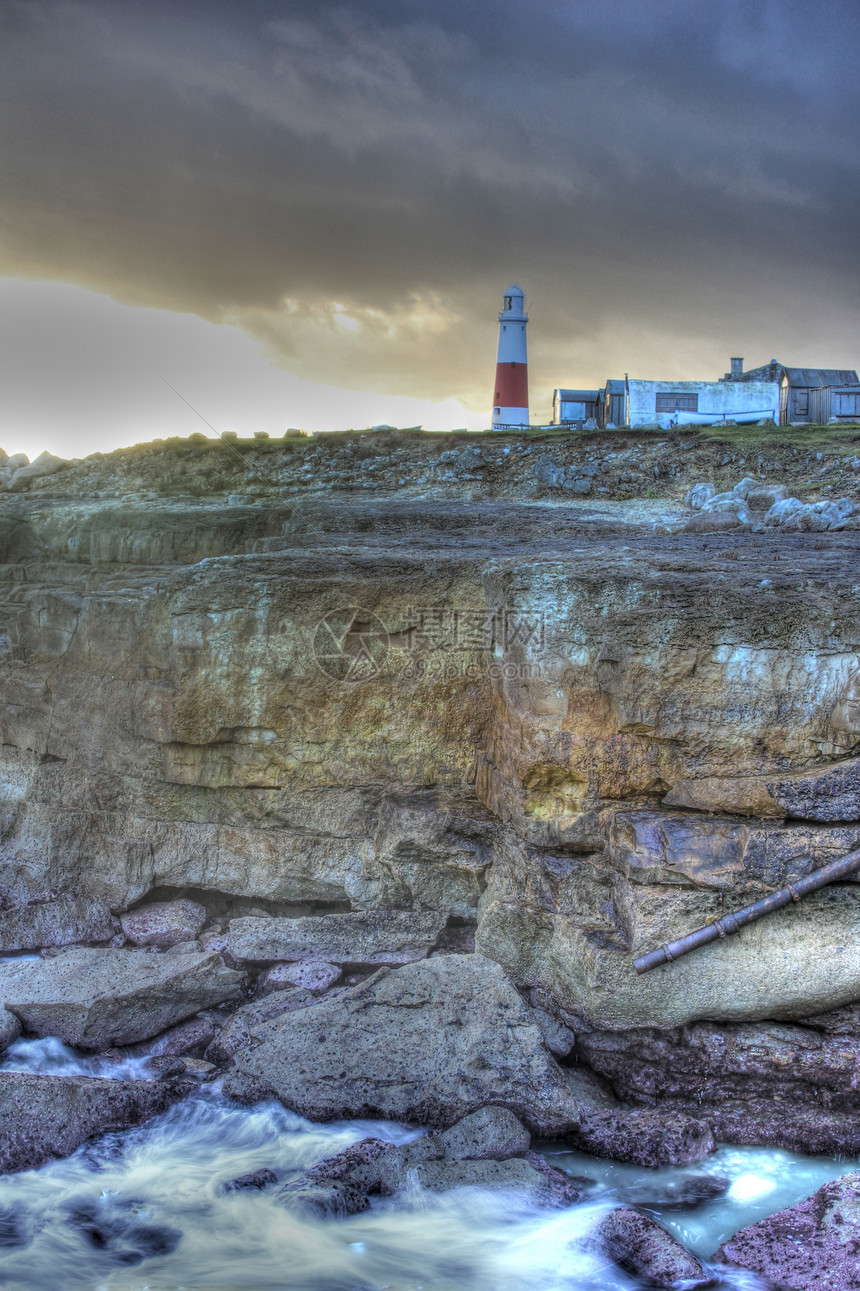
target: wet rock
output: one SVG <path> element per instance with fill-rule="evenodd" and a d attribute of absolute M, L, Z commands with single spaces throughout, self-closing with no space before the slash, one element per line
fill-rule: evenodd
<path fill-rule="evenodd" d="M 18 1248 L 26 1246 L 32 1237 L 35 1226 L 24 1206 L 19 1204 L 0 1206 L 0 1250 Z"/>
<path fill-rule="evenodd" d="M 672 1288 L 682 1284 L 685 1288 L 705 1287 L 714 1283 L 698 1260 L 652 1218 L 628 1207 L 621 1207 L 611 1211 L 600 1220 L 589 1240 L 588 1244 L 633 1276 L 643 1279 L 649 1286 L 657 1288 Z"/>
<path fill-rule="evenodd" d="M 510 1112 L 498 1107 L 488 1107 L 471 1114 L 443 1133 L 426 1135 L 400 1147 L 375 1138 L 362 1140 L 289 1181 L 280 1195 L 290 1204 L 313 1205 L 323 1213 L 348 1214 L 366 1208 L 370 1196 L 392 1196 L 406 1186 L 417 1186 L 436 1192 L 468 1186 L 494 1190 L 513 1189 L 525 1193 L 540 1204 L 569 1205 L 581 1195 L 568 1177 L 550 1165 L 541 1155 L 528 1151 L 529 1134 Z"/>
<path fill-rule="evenodd" d="M 345 964 L 404 964 L 425 958 L 443 930 L 447 918 L 440 913 L 377 910 L 292 919 L 270 918 L 266 919 L 246 918 L 232 920 L 229 929 L 230 949 L 236 960 L 258 962 L 319 958 L 341 966 Z"/>
<path fill-rule="evenodd" d="M 74 943 L 107 942 L 115 935 L 116 927 L 109 910 L 103 903 L 87 898 L 65 897 L 37 903 L 0 913 L 0 954 L 67 945 Z"/>
<path fill-rule="evenodd" d="M 230 1192 L 248 1190 L 262 1190 L 271 1184 L 276 1183 L 278 1177 L 273 1170 L 265 1167 L 237 1177 L 228 1182 L 224 1186 L 225 1191 Z"/>
<path fill-rule="evenodd" d="M 7 1009 L 0 1007 L 0 1053 L 6 1050 L 21 1035 L 22 1027 L 21 1020 Z"/>
<path fill-rule="evenodd" d="M 217 954 L 195 953 L 176 958 L 139 951 L 74 948 L 48 960 L 0 964 L 0 997 L 28 1030 L 40 1036 L 53 1035 L 80 1049 L 99 1051 L 143 1040 L 204 1009 L 239 996 L 242 974 L 226 968 Z"/>
<path fill-rule="evenodd" d="M 121 916 L 122 929 L 127 939 L 137 946 L 167 949 L 196 939 L 205 923 L 206 911 L 199 903 L 184 898 L 175 901 L 150 903 Z"/>
<path fill-rule="evenodd" d="M 184 1065 L 184 1071 L 187 1076 L 200 1080 L 208 1080 L 214 1078 L 218 1070 L 216 1064 L 205 1060 L 188 1056 L 184 1056 L 181 1060 Z"/>
<path fill-rule="evenodd" d="M 342 977 L 342 969 L 323 960 L 309 959 L 295 962 L 276 964 L 262 974 L 257 983 L 257 992 L 264 994 L 292 987 L 299 987 L 309 991 L 322 992 L 334 985 Z"/>
<path fill-rule="evenodd" d="M 178 1247 L 183 1233 L 166 1225 L 144 1224 L 137 1213 L 138 1205 L 136 1200 L 102 1194 L 91 1202 L 73 1202 L 65 1207 L 69 1216 L 67 1222 L 77 1230 L 91 1246 L 120 1266 L 134 1266 L 147 1259 L 170 1254 Z"/>
<path fill-rule="evenodd" d="M 186 1070 L 185 1060 L 178 1056 L 170 1055 L 152 1057 L 147 1064 L 148 1070 L 154 1074 L 158 1079 L 168 1079 L 183 1075 Z"/>
<path fill-rule="evenodd" d="M 854 1171 L 827 1183 L 809 1198 L 792 1207 L 777 1212 L 739 1231 L 716 1252 L 715 1261 L 755 1272 L 785 1291 L 854 1291 L 860 1288 L 860 1175 Z"/>
<path fill-rule="evenodd" d="M 394 970 L 382 969 L 360 985 L 303 1011 L 267 1024 L 258 1047 L 240 1053 L 225 1083 L 225 1093 L 247 1103 L 275 1095 L 289 1108 L 316 1121 L 343 1117 L 376 1116 L 440 1127 L 450 1126 L 468 1113 L 491 1102 L 508 1107 L 533 1131 L 552 1134 L 578 1120 L 580 1105 L 573 1084 L 548 1051 L 528 1009 L 504 971 L 490 960 L 477 956 L 441 956 Z"/>
<path fill-rule="evenodd" d="M 704 1159 L 717 1148 L 712 1126 L 706 1119 L 660 1106 L 656 1111 L 649 1108 L 606 1110 L 595 1109 L 584 1112 L 577 1126 L 569 1128 L 563 1135 L 564 1140 L 581 1150 L 597 1156 L 651 1168 L 690 1164 Z"/>
<path fill-rule="evenodd" d="M 731 1180 L 722 1174 L 688 1174 L 655 1182 L 644 1180 L 623 1186 L 622 1200 L 632 1205 L 663 1210 L 676 1210 L 693 1209 L 726 1193 L 730 1186 Z"/>
<path fill-rule="evenodd" d="M 91 1136 L 137 1125 L 166 1109 L 193 1088 L 188 1082 L 129 1081 L 77 1076 L 57 1076 L 26 1073 L 0 1072 L 0 1171 L 7 1173 L 36 1167 L 48 1160 L 68 1156 Z"/>

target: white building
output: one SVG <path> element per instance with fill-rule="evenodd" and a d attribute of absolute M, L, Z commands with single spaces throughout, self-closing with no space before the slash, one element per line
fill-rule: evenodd
<path fill-rule="evenodd" d="M 627 378 L 627 425 L 634 427 L 658 426 L 664 429 L 677 425 L 716 424 L 724 421 L 751 422 L 767 419 L 779 420 L 780 394 L 779 383 L 775 381 L 658 381 Z"/>

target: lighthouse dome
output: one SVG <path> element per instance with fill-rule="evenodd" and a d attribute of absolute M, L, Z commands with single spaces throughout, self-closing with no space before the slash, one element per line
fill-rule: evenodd
<path fill-rule="evenodd" d="M 504 293 L 503 302 L 503 309 L 499 316 L 500 321 L 504 319 L 509 320 L 526 321 L 527 317 L 524 311 L 524 302 L 525 294 L 522 288 L 514 282 Z"/>

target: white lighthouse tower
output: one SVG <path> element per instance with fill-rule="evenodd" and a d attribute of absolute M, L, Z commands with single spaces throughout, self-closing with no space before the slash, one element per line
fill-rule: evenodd
<path fill-rule="evenodd" d="M 504 308 L 498 315 L 500 326 L 492 418 L 493 429 L 511 426 L 529 426 L 526 328 L 528 317 L 524 309 L 524 291 L 516 284 L 512 284 L 504 294 Z"/>

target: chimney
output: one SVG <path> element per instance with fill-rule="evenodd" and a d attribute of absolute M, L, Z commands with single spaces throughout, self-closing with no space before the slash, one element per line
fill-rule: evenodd
<path fill-rule="evenodd" d="M 733 357 L 730 359 L 731 371 L 730 375 L 732 380 L 740 380 L 743 375 L 743 357 Z"/>

